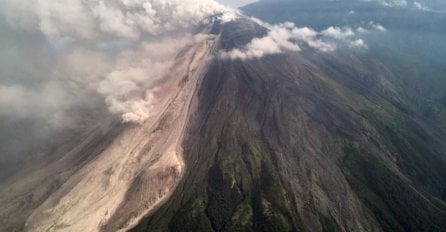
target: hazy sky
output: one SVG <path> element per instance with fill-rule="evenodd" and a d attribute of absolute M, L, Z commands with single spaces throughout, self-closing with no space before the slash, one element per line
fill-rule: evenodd
<path fill-rule="evenodd" d="M 239 7 L 256 1 L 258 0 L 217 0 L 218 2 L 235 7 Z"/>

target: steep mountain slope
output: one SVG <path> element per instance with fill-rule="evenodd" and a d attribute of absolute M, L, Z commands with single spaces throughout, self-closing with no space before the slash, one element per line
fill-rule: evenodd
<path fill-rule="evenodd" d="M 117 118 L 108 118 L 80 138 L 68 143 L 61 141 L 57 151 L 49 151 L 41 165 L 34 164 L 31 170 L 24 170 L 0 188 L 0 203 L 3 207 L 0 211 L 0 231 L 124 231 L 166 198 L 183 174 L 184 166 L 181 143 L 190 113 L 194 108 L 192 101 L 196 87 L 207 67 L 207 61 L 214 44 L 212 36 L 197 36 L 197 43 L 187 48 L 178 55 L 175 65 L 169 74 L 157 84 L 158 88 L 155 92 L 157 102 L 153 105 L 150 118 L 142 125 L 121 124 Z"/>
<path fill-rule="evenodd" d="M 273 55 L 253 60 L 214 60 L 198 92 L 198 109 L 192 118 L 189 134 L 184 141 L 186 174 L 169 200 L 131 231 L 446 231 L 445 187 L 446 181 L 446 157 L 443 142 L 446 134 L 441 126 L 430 124 L 413 112 L 405 95 L 389 81 L 391 73 L 383 63 L 370 64 L 354 56 L 339 54 L 328 55 L 305 49 L 302 53 Z M 262 36 L 262 31 L 253 23 L 244 21 L 220 26 L 219 48 L 226 49 L 242 46 L 247 37 Z"/>

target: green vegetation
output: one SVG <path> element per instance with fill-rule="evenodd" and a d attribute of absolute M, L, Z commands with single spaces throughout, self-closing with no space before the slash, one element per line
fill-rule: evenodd
<path fill-rule="evenodd" d="M 346 176 L 352 187 L 367 206 L 375 215 L 379 221 L 384 231 L 442 231 L 446 226 L 446 212 L 434 206 L 426 199 L 409 183 L 393 171 L 377 156 L 369 152 L 359 144 L 345 140 L 340 140 L 345 154 L 344 163 Z"/>
<path fill-rule="evenodd" d="M 332 217 L 331 215 L 327 217 L 322 214 L 319 214 L 321 225 L 322 223 L 322 232 L 333 232 L 342 231 L 339 226 L 336 222 Z"/>
<path fill-rule="evenodd" d="M 208 179 L 201 178 L 193 179 L 186 178 L 185 181 L 191 181 L 195 183 L 182 183 L 171 199 L 187 198 L 183 201 L 174 200 L 162 207 L 158 213 L 144 222 L 148 227 L 142 226 L 134 229 L 134 231 L 165 231 L 167 226 L 169 231 L 275 231 L 279 232 L 286 231 L 299 231 L 301 224 L 299 216 L 295 210 L 286 190 L 283 185 L 276 167 L 274 165 L 273 156 L 268 150 L 261 138 L 255 134 L 249 134 L 247 129 L 241 129 L 236 125 L 228 124 L 219 140 L 216 155 L 207 157 L 213 161 L 208 170 L 201 173 L 208 173 Z M 180 191 L 187 184 L 193 184 L 194 188 L 188 188 L 194 192 L 185 194 Z M 209 147 L 203 147 L 202 150 L 213 150 Z M 205 153 L 199 155 L 205 157 Z M 153 225 L 159 225 L 155 229 Z"/>
<path fill-rule="evenodd" d="M 431 143 L 436 140 L 431 138 L 421 127 L 412 121 L 407 119 L 401 118 L 390 123 L 386 123 L 376 115 L 370 112 L 364 114 L 375 127 L 394 150 L 397 157 L 397 163 L 403 173 L 416 183 L 417 186 L 438 197 L 442 197 L 446 184 L 446 172 L 443 168 L 446 164 L 443 157 L 438 154 L 439 151 L 435 152 L 435 148 L 440 149 L 440 144 Z"/>

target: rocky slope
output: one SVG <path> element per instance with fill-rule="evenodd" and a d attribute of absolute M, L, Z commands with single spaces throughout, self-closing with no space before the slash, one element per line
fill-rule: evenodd
<path fill-rule="evenodd" d="M 106 119 L 78 140 L 60 147 L 43 165 L 35 167 L 31 171 L 23 170 L 21 175 L 15 177 L 3 186 L 0 193 L 0 203 L 3 207 L 0 211 L 0 231 L 125 231 L 136 223 L 144 215 L 166 199 L 183 175 L 185 168 L 182 155 L 183 151 L 181 144 L 190 114 L 196 108 L 192 103 L 197 85 L 207 68 L 207 61 L 214 45 L 213 36 L 202 35 L 197 43 L 181 52 L 176 59 L 176 64 L 170 71 L 169 75 L 163 78 L 154 94 L 157 100 L 151 111 L 151 117 L 142 125 L 122 124 L 114 118 Z"/>

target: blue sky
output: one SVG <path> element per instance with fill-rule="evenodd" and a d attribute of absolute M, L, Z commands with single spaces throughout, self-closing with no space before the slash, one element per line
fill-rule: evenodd
<path fill-rule="evenodd" d="M 217 0 L 217 1 L 226 5 L 229 5 L 235 7 L 239 7 L 247 4 L 253 2 L 257 1 L 255 0 Z"/>

